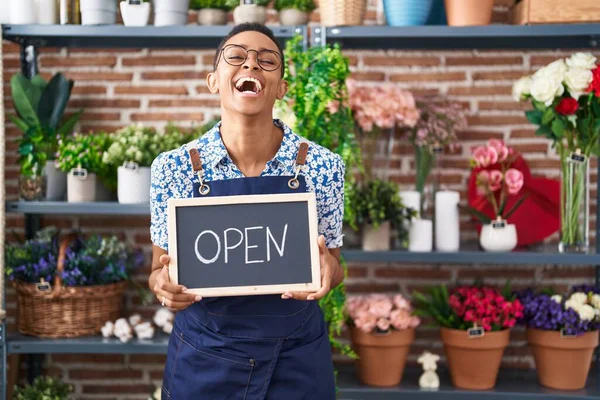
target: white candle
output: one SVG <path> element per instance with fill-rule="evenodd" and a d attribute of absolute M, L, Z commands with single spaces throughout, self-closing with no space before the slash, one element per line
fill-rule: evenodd
<path fill-rule="evenodd" d="M 4 0 L 0 1 L 0 24 L 7 24 L 11 23 L 10 14 L 10 5 L 12 0 Z"/>
<path fill-rule="evenodd" d="M 63 25 L 70 23 L 69 18 L 69 12 L 68 1 L 70 0 L 60 0 L 60 24 Z"/>
<path fill-rule="evenodd" d="M 57 4 L 55 0 L 36 0 L 37 5 L 38 19 L 38 24 L 44 24 L 48 25 L 57 24 Z"/>
<path fill-rule="evenodd" d="M 37 15 L 34 0 L 17 0 L 12 2 L 10 8 L 11 14 L 11 24 L 37 24 Z"/>
<path fill-rule="evenodd" d="M 432 251 L 433 246 L 432 241 L 433 232 L 432 231 L 432 220 L 414 219 L 411 224 L 409 234 L 409 251 L 414 252 L 428 252 Z"/>
<path fill-rule="evenodd" d="M 404 207 L 411 208 L 417 211 L 417 215 L 419 215 L 420 205 L 420 193 L 417 191 L 400 191 L 399 194 L 402 200 Z"/>
<path fill-rule="evenodd" d="M 458 251 L 460 242 L 459 227 L 459 212 L 458 208 L 459 198 L 459 193 L 455 191 L 437 191 L 435 199 L 435 246 L 437 250 L 451 252 Z"/>

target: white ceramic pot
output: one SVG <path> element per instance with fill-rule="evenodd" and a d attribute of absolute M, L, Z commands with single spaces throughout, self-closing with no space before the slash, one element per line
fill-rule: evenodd
<path fill-rule="evenodd" d="M 433 224 L 431 220 L 419 219 L 413 219 L 410 224 L 409 237 L 409 251 L 414 252 L 431 252 L 433 247 Z"/>
<path fill-rule="evenodd" d="M 148 25 L 151 10 L 150 3 L 146 2 L 141 4 L 130 4 L 126 1 L 120 1 L 120 7 L 121 15 L 125 26 L 144 26 Z"/>
<path fill-rule="evenodd" d="M 89 173 L 84 169 L 74 169 L 69 172 L 67 179 L 67 201 L 71 203 L 92 202 L 96 200 L 97 177 L 95 173 Z"/>
<path fill-rule="evenodd" d="M 10 24 L 36 24 L 38 20 L 37 17 L 37 10 L 36 5 L 34 0 L 12 0 L 10 6 Z"/>
<path fill-rule="evenodd" d="M 201 25 L 226 25 L 227 21 L 227 15 L 226 11 L 218 9 L 201 9 L 198 13 L 198 23 Z"/>
<path fill-rule="evenodd" d="M 49 25 L 58 24 L 58 4 L 56 0 L 36 0 L 37 13 L 38 19 L 38 23 L 44 25 Z"/>
<path fill-rule="evenodd" d="M 81 20 L 82 25 L 111 25 L 116 24 L 117 16 L 117 4 L 116 0 L 80 0 Z"/>
<path fill-rule="evenodd" d="M 288 26 L 305 25 L 309 22 L 309 17 L 308 13 L 292 8 L 288 8 L 286 9 L 282 9 L 279 13 L 279 18 L 281 25 Z"/>
<path fill-rule="evenodd" d="M 46 197 L 46 201 L 63 201 L 66 193 L 67 185 L 67 174 L 59 169 L 58 169 L 56 161 L 48 161 L 44 169 L 44 174 L 46 177 L 47 186 Z"/>
<path fill-rule="evenodd" d="M 127 204 L 148 203 L 150 200 L 151 167 L 129 168 L 122 166 L 118 168 L 118 199 L 119 203 Z"/>
<path fill-rule="evenodd" d="M 389 221 L 386 221 L 377 228 L 375 228 L 371 225 L 367 225 L 363 227 L 362 242 L 362 247 L 364 251 L 386 251 L 390 250 L 391 232 L 391 225 Z"/>
<path fill-rule="evenodd" d="M 188 21 L 189 0 L 154 0 L 154 25 L 157 26 L 186 25 Z"/>
<path fill-rule="evenodd" d="M 513 224 L 502 223 L 497 226 L 497 222 L 493 222 L 490 224 L 483 225 L 480 235 L 480 245 L 485 251 L 492 252 L 507 252 L 513 250 L 517 244 L 517 235 L 516 226 Z"/>
<path fill-rule="evenodd" d="M 240 5 L 233 10 L 234 21 L 236 24 L 249 23 L 254 23 L 265 24 L 267 17 L 267 11 L 266 7 L 254 5 Z"/>
<path fill-rule="evenodd" d="M 0 24 L 10 24 L 11 20 L 10 7 L 12 0 L 3 0 L 5 1 L 0 1 Z"/>

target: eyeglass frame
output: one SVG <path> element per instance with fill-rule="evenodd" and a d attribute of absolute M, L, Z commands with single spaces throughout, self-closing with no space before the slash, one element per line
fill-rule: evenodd
<path fill-rule="evenodd" d="M 282 67 L 283 63 L 283 56 L 277 51 L 273 50 L 265 49 L 258 51 L 254 49 L 246 49 L 244 46 L 236 44 L 228 44 L 221 49 L 215 68 L 217 68 L 219 64 L 221 58 L 223 58 L 225 62 L 229 65 L 234 66 L 241 66 L 247 62 L 250 52 L 255 52 L 257 55 L 257 63 L 261 69 L 267 72 L 273 72 Z M 247 54 L 245 60 L 238 65 L 234 65 L 227 61 L 224 57 L 224 51 L 231 47 L 237 47 L 241 48 L 245 50 Z M 279 58 L 280 63 L 276 68 L 272 70 L 268 70 L 263 67 L 262 66 L 259 60 L 259 56 L 261 52 L 268 52 L 276 54 Z"/>

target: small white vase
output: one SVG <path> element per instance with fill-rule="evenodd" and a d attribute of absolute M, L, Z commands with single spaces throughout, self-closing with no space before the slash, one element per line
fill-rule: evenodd
<path fill-rule="evenodd" d="M 154 0 L 154 26 L 186 25 L 188 21 L 189 0 Z"/>
<path fill-rule="evenodd" d="M 37 10 L 36 5 L 34 0 L 12 0 L 10 7 L 10 24 L 36 24 L 38 20 L 37 17 Z"/>
<path fill-rule="evenodd" d="M 44 173 L 47 178 L 47 182 L 46 201 L 63 201 L 66 193 L 67 185 L 67 174 L 59 169 L 58 169 L 56 161 L 48 161 L 44 169 Z"/>
<path fill-rule="evenodd" d="M 227 14 L 224 10 L 216 9 L 201 9 L 198 13 L 198 23 L 201 25 L 213 26 L 216 25 L 225 25 L 227 22 Z"/>
<path fill-rule="evenodd" d="M 120 7 L 121 15 L 125 26 L 144 26 L 148 25 L 151 10 L 150 3 L 147 2 L 139 4 L 130 4 L 126 1 L 120 1 Z"/>
<path fill-rule="evenodd" d="M 364 251 L 386 251 L 390 250 L 391 232 L 391 225 L 389 221 L 386 221 L 377 228 L 375 228 L 371 225 L 365 225 L 363 229 L 362 238 L 362 247 Z"/>
<path fill-rule="evenodd" d="M 279 18 L 281 25 L 288 26 L 306 25 L 309 21 L 309 17 L 308 13 L 292 8 L 282 9 L 279 13 Z"/>
<path fill-rule="evenodd" d="M 81 21 L 82 25 L 111 25 L 116 24 L 117 16 L 117 1 L 95 0 L 80 0 L 81 16 Z"/>
<path fill-rule="evenodd" d="M 67 201 L 71 203 L 92 202 L 96 200 L 97 177 L 95 173 L 89 173 L 84 169 L 79 169 L 77 168 L 70 171 L 67 178 Z"/>
<path fill-rule="evenodd" d="M 254 23 L 265 24 L 267 17 L 267 11 L 266 7 L 254 5 L 241 5 L 234 8 L 233 15 L 235 24 L 250 23 Z"/>
<path fill-rule="evenodd" d="M 149 203 L 150 199 L 151 167 L 139 167 L 133 168 L 122 166 L 118 168 L 118 202 L 124 204 L 128 204 Z"/>
<path fill-rule="evenodd" d="M 513 224 L 508 224 L 503 220 L 501 224 L 494 220 L 492 223 L 483 225 L 480 235 L 480 245 L 485 251 L 492 252 L 507 252 L 513 250 L 517 244 L 517 235 L 516 226 Z"/>
<path fill-rule="evenodd" d="M 38 23 L 44 25 L 51 25 L 58 24 L 58 5 L 56 0 L 36 0 Z"/>

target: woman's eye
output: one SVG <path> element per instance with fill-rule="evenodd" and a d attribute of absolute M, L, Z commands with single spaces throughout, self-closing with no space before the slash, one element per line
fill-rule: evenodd
<path fill-rule="evenodd" d="M 240 56 L 230 56 L 229 59 L 236 59 L 238 60 L 243 58 Z"/>
<path fill-rule="evenodd" d="M 273 65 L 274 63 L 273 61 L 269 60 L 260 60 L 260 63 L 264 63 L 266 64 Z"/>

